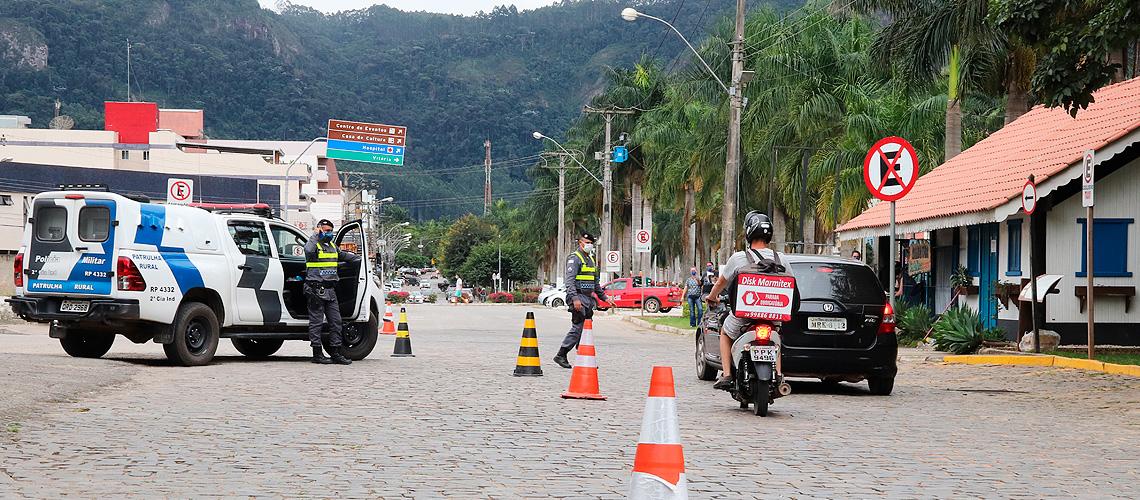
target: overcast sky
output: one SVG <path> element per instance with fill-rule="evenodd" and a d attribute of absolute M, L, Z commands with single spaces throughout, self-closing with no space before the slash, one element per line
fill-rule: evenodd
<path fill-rule="evenodd" d="M 306 5 L 326 13 L 333 13 L 345 10 L 353 10 L 366 8 L 372 5 L 385 4 L 391 7 L 407 11 L 427 11 L 445 13 L 470 15 L 480 11 L 490 12 L 496 5 L 514 5 L 520 10 L 531 9 L 555 3 L 558 0 L 290 0 L 292 4 Z M 277 0 L 258 0 L 263 7 L 272 9 L 277 4 Z"/>

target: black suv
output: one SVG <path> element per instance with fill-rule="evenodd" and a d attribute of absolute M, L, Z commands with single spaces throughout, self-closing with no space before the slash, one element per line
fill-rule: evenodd
<path fill-rule="evenodd" d="M 800 300 L 798 312 L 779 329 L 782 346 L 782 365 L 784 376 L 818 378 L 827 383 L 867 381 L 872 394 L 889 395 L 892 391 L 897 368 L 897 340 L 894 327 L 894 316 L 879 281 L 869 267 L 858 261 L 827 256 L 782 254 L 783 259 L 796 279 Z M 721 367 L 719 349 L 719 330 L 702 326 L 696 330 L 696 366 L 698 378 L 712 381 Z"/>

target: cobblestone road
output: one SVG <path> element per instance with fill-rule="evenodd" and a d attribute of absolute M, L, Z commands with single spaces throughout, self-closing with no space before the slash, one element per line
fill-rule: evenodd
<path fill-rule="evenodd" d="M 811 382 L 793 384 L 797 393 L 776 403 L 765 420 L 737 409 L 736 403 L 693 376 L 691 338 L 643 331 L 609 316 L 596 324 L 601 386 L 609 401 L 570 401 L 559 399 L 570 373 L 549 362 L 566 327 L 565 312 L 537 310 L 544 378 L 511 377 L 526 309 L 516 306 L 411 306 L 409 308 L 414 358 L 390 358 L 393 337 L 383 336 L 372 358 L 345 368 L 308 364 L 305 343 L 291 341 L 273 361 L 247 362 L 224 340 L 215 365 L 192 369 L 168 367 L 157 345 L 134 346 L 120 337 L 106 360 L 75 364 L 45 335 L 0 335 L 0 354 L 40 363 L 44 381 L 115 369 L 114 383 L 25 410 L 0 441 L 0 497 L 185 497 L 222 496 L 435 498 L 620 497 L 625 494 L 652 364 L 674 365 L 682 435 L 692 498 L 723 498 L 1140 497 L 1140 380 L 1068 370 L 904 363 L 892 397 L 867 396 L 865 385 L 845 385 L 831 393 Z"/>

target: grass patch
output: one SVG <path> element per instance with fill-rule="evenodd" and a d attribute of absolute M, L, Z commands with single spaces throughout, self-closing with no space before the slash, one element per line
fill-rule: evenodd
<path fill-rule="evenodd" d="M 1094 359 L 1107 363 L 1130 365 L 1140 365 L 1140 353 L 1097 353 Z M 1087 359 L 1087 352 L 1059 351 L 1055 351 L 1048 354 L 1070 358 L 1079 359 Z"/>
<path fill-rule="evenodd" d="M 689 320 L 688 316 L 683 317 L 667 316 L 655 316 L 642 318 L 651 323 L 661 325 L 679 328 L 684 330 L 688 330 L 694 328 L 689 325 Z"/>

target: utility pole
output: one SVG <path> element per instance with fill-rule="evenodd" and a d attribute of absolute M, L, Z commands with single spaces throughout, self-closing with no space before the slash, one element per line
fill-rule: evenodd
<path fill-rule="evenodd" d="M 564 268 L 565 264 L 567 258 L 565 254 L 566 248 L 565 209 L 565 156 L 560 155 L 558 176 L 559 180 L 558 211 L 558 225 L 556 249 L 557 260 L 555 266 L 556 285 L 563 283 L 565 278 L 559 281 L 558 276 Z"/>
<path fill-rule="evenodd" d="M 603 242 L 599 255 L 605 255 L 614 245 L 612 230 L 612 154 L 611 146 L 612 134 L 612 122 L 614 115 L 631 115 L 636 112 L 629 109 L 623 110 L 612 107 L 608 109 L 599 109 L 586 106 L 583 111 L 587 113 L 595 113 L 602 114 L 605 120 L 604 147 L 602 162 L 603 162 L 603 207 L 602 234 Z"/>
<path fill-rule="evenodd" d="M 737 0 L 737 7 L 732 55 L 732 76 L 730 92 L 730 117 L 727 144 L 725 182 L 722 210 L 721 245 L 719 253 L 719 262 L 724 264 L 735 247 L 735 216 L 737 212 L 737 196 L 740 173 L 740 151 L 741 117 L 743 106 L 743 96 L 741 76 L 744 68 L 744 36 L 745 0 Z"/>
<path fill-rule="evenodd" d="M 565 201 L 565 160 L 569 153 L 560 152 L 556 153 L 551 152 L 544 155 L 556 155 L 559 157 L 558 174 L 558 203 L 556 253 L 555 274 L 555 285 L 565 281 L 559 279 L 561 273 L 565 262 L 567 258 L 566 252 Z"/>
<path fill-rule="evenodd" d="M 484 143 L 485 151 L 485 160 L 484 164 L 485 170 L 484 207 L 484 216 L 488 215 L 491 210 L 492 191 L 491 184 L 491 142 L 488 138 Z"/>

